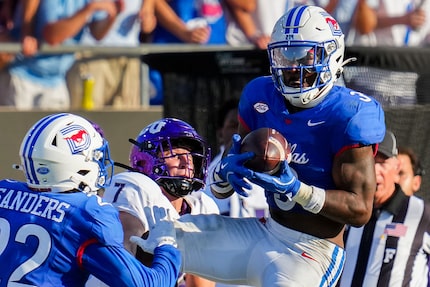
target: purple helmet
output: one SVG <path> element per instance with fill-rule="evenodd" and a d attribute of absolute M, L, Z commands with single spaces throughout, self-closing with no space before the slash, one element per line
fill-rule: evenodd
<path fill-rule="evenodd" d="M 102 138 L 105 138 L 105 134 L 104 131 L 99 124 L 93 121 L 89 120 L 88 120 L 92 125 L 96 131 L 100 134 Z"/>
<path fill-rule="evenodd" d="M 210 155 L 210 150 L 203 139 L 191 125 L 181 120 L 173 118 L 164 118 L 150 124 L 141 131 L 135 141 L 130 139 L 133 144 L 130 154 L 129 161 L 133 169 L 150 177 L 172 195 L 177 197 L 181 197 L 204 187 Z M 171 176 L 166 165 L 165 160 L 168 156 L 162 156 L 163 152 L 168 151 L 172 154 L 172 149 L 177 147 L 189 149 L 193 159 L 194 167 L 194 177 L 192 178 L 181 176 Z"/>

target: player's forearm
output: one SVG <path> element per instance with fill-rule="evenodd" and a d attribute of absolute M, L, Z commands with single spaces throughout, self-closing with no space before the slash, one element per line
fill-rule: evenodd
<path fill-rule="evenodd" d="M 110 247 L 97 244 L 91 244 L 86 248 L 82 257 L 82 268 L 86 270 L 110 286 L 152 286 L 157 287 L 174 286 L 179 275 L 181 263 L 181 256 L 180 251 L 171 245 L 165 245 L 158 247 L 154 251 L 154 259 L 151 268 L 142 264 L 133 256 L 129 252 L 122 248 Z"/>
<path fill-rule="evenodd" d="M 150 282 L 149 284 L 144 286 L 174 286 L 179 275 L 182 261 L 180 251 L 176 248 L 171 245 L 168 244 L 157 247 L 154 251 L 154 259 L 151 267 L 159 274 L 155 276 L 154 283 Z M 155 279 L 161 279 L 158 285 Z"/>
<path fill-rule="evenodd" d="M 326 194 L 324 208 L 320 212 L 320 214 L 336 222 L 350 225 L 356 227 L 362 226 L 368 222 L 372 213 L 372 204 L 374 191 L 368 190 L 366 198 L 358 193 L 344 190 L 325 190 Z"/>

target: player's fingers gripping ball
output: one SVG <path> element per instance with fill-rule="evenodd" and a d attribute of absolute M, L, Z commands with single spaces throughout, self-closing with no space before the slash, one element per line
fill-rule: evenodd
<path fill-rule="evenodd" d="M 214 183 L 212 188 L 216 190 L 219 194 L 228 193 L 231 189 L 229 186 L 233 187 L 233 189 L 242 195 L 247 197 L 247 193 L 242 190 L 244 189 L 250 189 L 251 185 L 247 182 L 243 180 L 244 177 L 252 177 L 253 171 L 248 169 L 244 167 L 244 162 L 245 162 L 254 156 L 253 153 L 246 153 L 242 154 L 240 153 L 242 140 L 239 134 L 234 134 L 232 138 L 232 146 L 229 151 L 227 155 L 218 163 L 213 174 Z"/>
<path fill-rule="evenodd" d="M 267 173 L 256 172 L 251 180 L 253 182 L 272 192 L 284 194 L 291 200 L 296 195 L 299 190 L 301 185 L 295 174 L 289 166 L 285 160 L 280 163 L 280 172 L 275 175 L 271 175 Z"/>
<path fill-rule="evenodd" d="M 325 190 L 315 186 L 308 185 L 300 181 L 294 171 L 289 165 L 292 156 L 290 147 L 288 142 L 280 133 L 273 129 L 267 128 L 261 128 L 250 133 L 243 139 L 241 151 L 245 154 L 254 153 L 255 157 L 250 158 L 244 165 L 255 171 L 248 179 L 253 183 L 263 187 L 265 190 L 286 195 L 290 199 L 300 204 L 304 209 L 314 213 L 318 213 L 322 210 L 325 200 Z"/>
<path fill-rule="evenodd" d="M 291 159 L 291 151 L 288 142 L 284 136 L 276 130 L 271 128 L 260 128 L 253 131 L 244 137 L 241 144 L 241 153 L 253 152 L 255 156 L 244 163 L 244 166 L 254 171 L 270 174 L 274 174 L 280 170 L 281 162 L 285 161 L 289 162 Z"/>
<path fill-rule="evenodd" d="M 215 170 L 218 174 L 220 178 L 231 183 L 230 181 L 231 175 L 235 174 L 241 177 L 247 177 L 252 176 L 252 171 L 251 171 L 244 167 L 244 163 L 254 156 L 252 153 L 241 153 L 240 148 L 241 150 L 241 138 L 239 134 L 234 134 L 232 139 L 233 143 L 226 157 L 222 158 L 222 159 L 217 166 Z"/>

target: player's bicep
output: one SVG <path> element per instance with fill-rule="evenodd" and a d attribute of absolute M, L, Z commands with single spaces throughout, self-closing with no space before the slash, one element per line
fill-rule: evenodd
<path fill-rule="evenodd" d="M 376 189 L 375 167 L 373 153 L 373 149 L 370 145 L 368 146 L 356 147 L 344 150 L 344 151 L 335 157 L 333 167 L 332 173 L 335 184 L 338 188 L 359 194 L 364 193 L 373 198 L 373 194 Z"/>
<path fill-rule="evenodd" d="M 124 233 L 124 247 L 133 255 L 137 254 L 136 253 L 137 248 L 136 244 L 131 243 L 129 239 L 132 235 L 138 236 L 140 237 L 144 234 L 145 230 L 145 228 L 141 221 L 138 218 L 131 214 L 127 212 L 121 211 L 119 215 Z"/>

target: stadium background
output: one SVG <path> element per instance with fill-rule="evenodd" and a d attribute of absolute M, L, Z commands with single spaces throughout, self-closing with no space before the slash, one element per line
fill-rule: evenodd
<path fill-rule="evenodd" d="M 162 72 L 164 100 L 163 106 L 150 106 L 144 105 L 133 110 L 122 111 L 105 109 L 94 111 L 77 110 L 72 112 L 83 115 L 101 125 L 110 143 L 113 158 L 117 161 L 127 164 L 130 145 L 128 139 L 136 136 L 141 129 L 149 123 L 163 116 L 176 117 L 189 122 L 205 137 L 216 154 L 217 148 L 215 134 L 217 118 L 217 110 L 228 98 L 239 98 L 243 86 L 251 79 L 260 75 L 269 75 L 269 70 L 266 52 L 252 49 L 223 49 L 223 47 L 212 47 L 204 49 L 193 47 L 176 51 L 172 49 L 156 49 L 144 47 L 140 50 L 110 50 L 118 54 L 141 53 L 142 62 Z M 360 47 L 348 47 L 346 51 L 347 57 L 357 57 L 356 61 L 349 64 L 345 69 L 343 80 L 344 84 L 375 97 L 383 104 L 387 127 L 396 133 L 399 144 L 412 147 L 420 157 L 427 172 L 421 190 L 418 195 L 430 201 L 430 159 L 429 143 L 430 135 L 430 50 L 426 48 Z M 22 174 L 12 169 L 12 164 L 19 163 L 18 151 L 21 140 L 30 126 L 39 119 L 52 111 L 39 111 L 19 112 L 2 108 L 0 114 L 0 145 L 2 149 L 0 156 L 0 174 L 2 178 L 10 178 L 23 179 Z M 106 48 L 102 52 L 107 55 L 110 49 Z"/>

